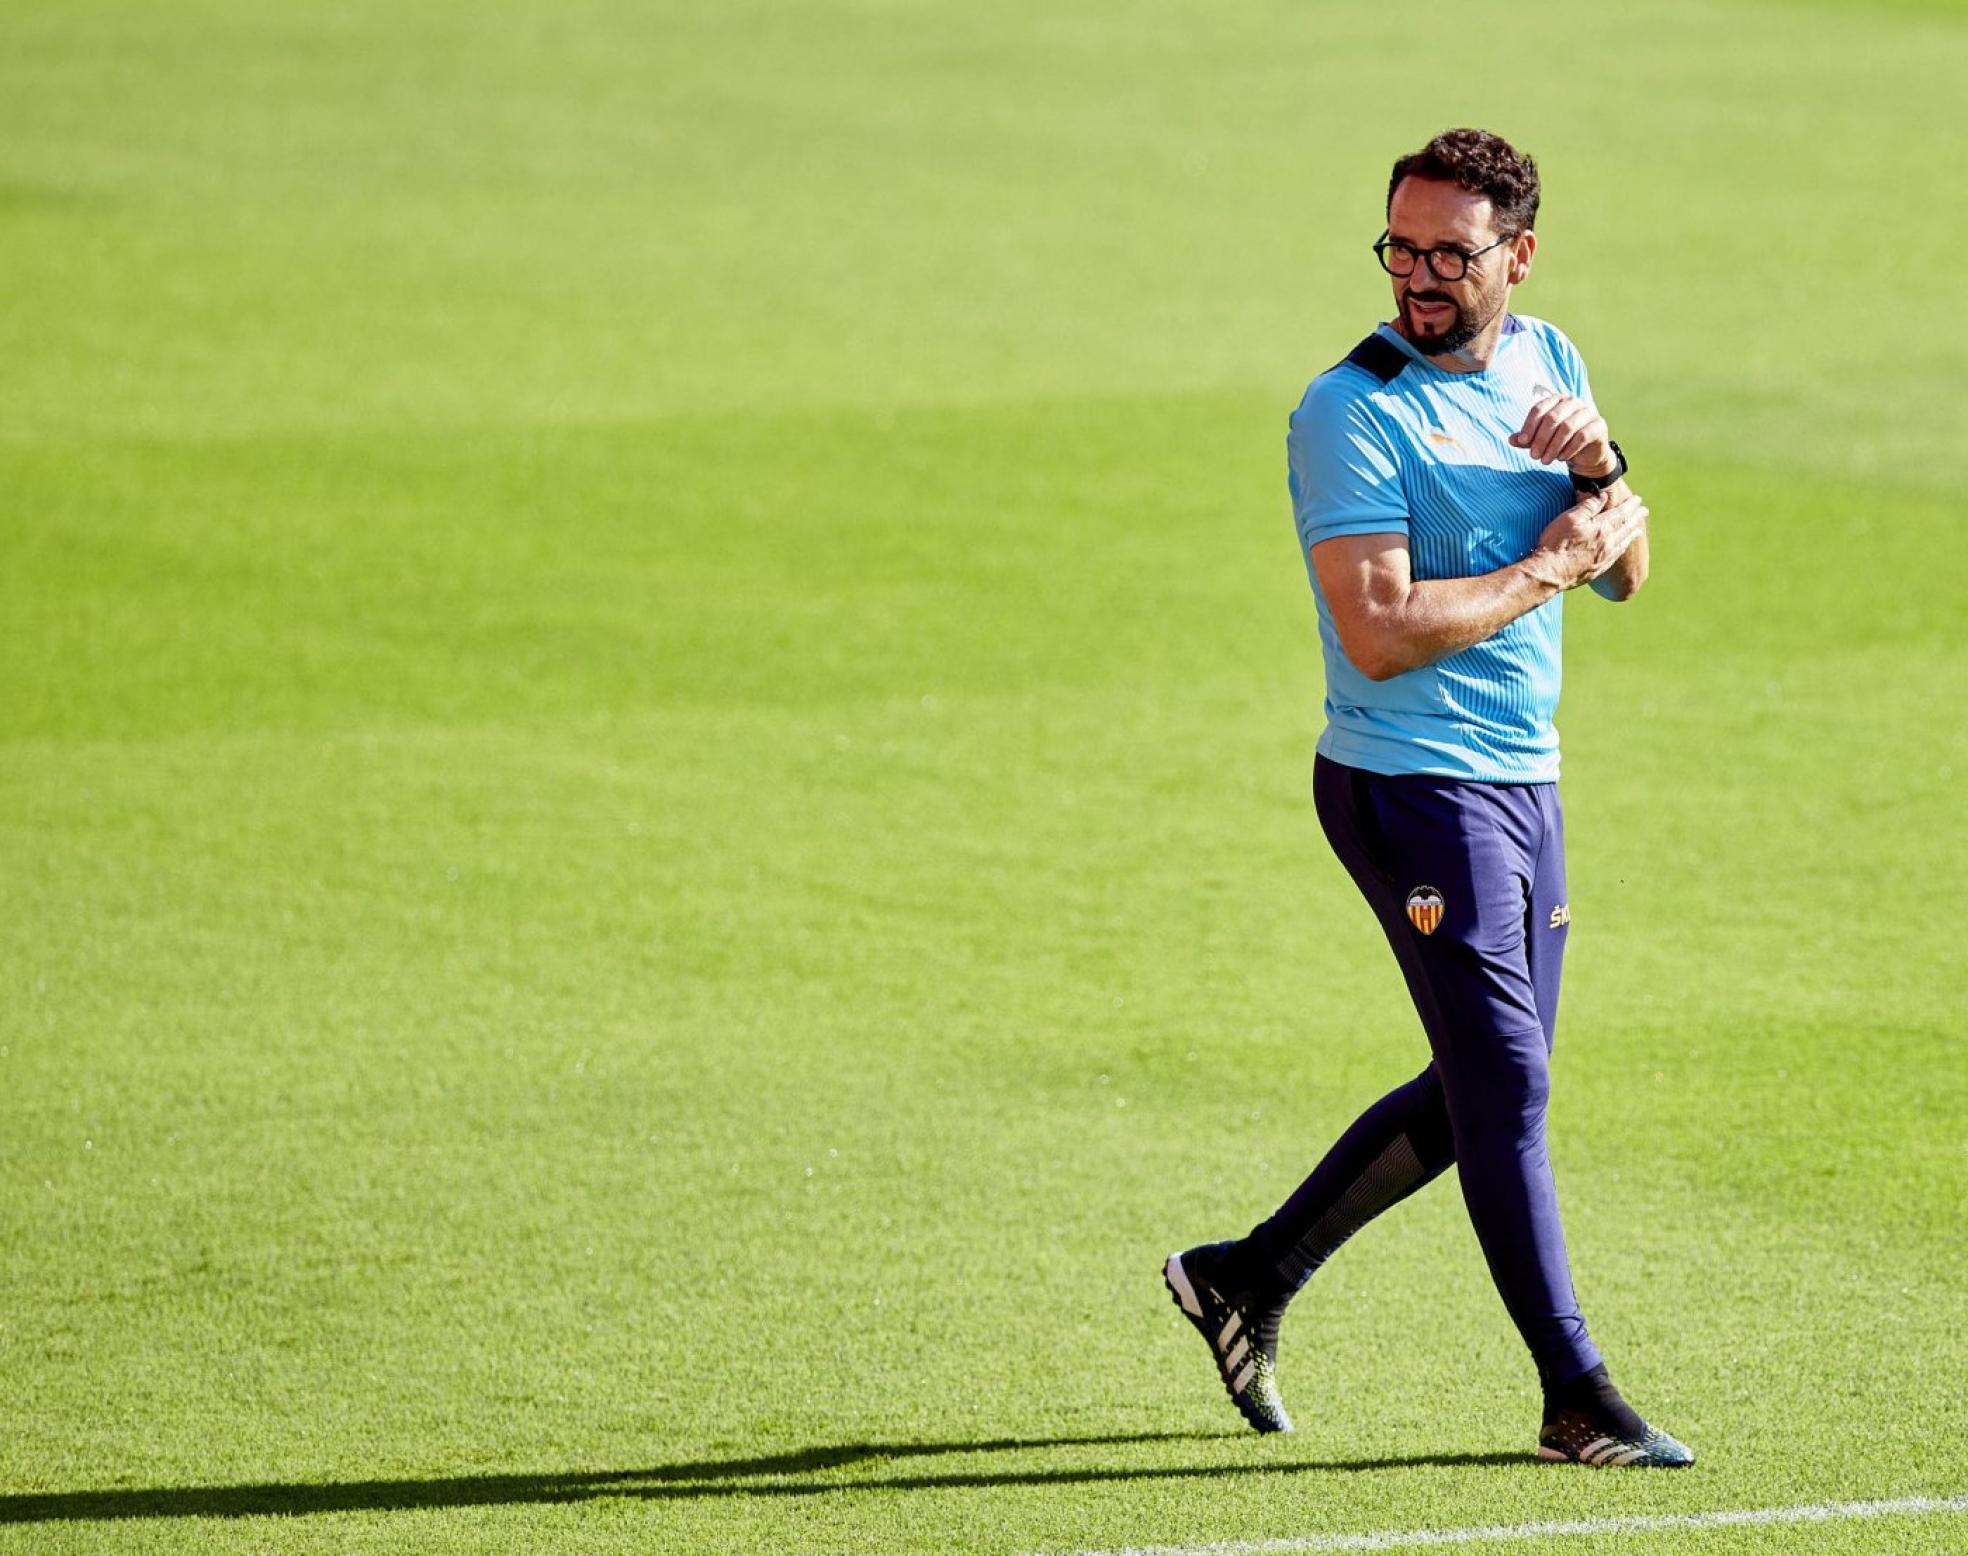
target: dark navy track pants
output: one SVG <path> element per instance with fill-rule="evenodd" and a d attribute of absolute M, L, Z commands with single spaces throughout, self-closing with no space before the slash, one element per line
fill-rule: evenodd
<path fill-rule="evenodd" d="M 1599 1365 L 1572 1287 L 1546 1138 L 1549 1068 L 1569 918 L 1560 805 L 1555 784 L 1483 784 L 1419 775 L 1384 776 L 1321 759 L 1315 764 L 1314 799 L 1327 838 L 1377 917 L 1400 965 L 1432 1050 L 1428 1068 L 1366 1110 L 1279 1211 L 1253 1231 L 1246 1248 L 1293 1290 L 1360 1226 L 1455 1163 L 1470 1217 L 1499 1293 L 1546 1380 L 1566 1380 Z"/>

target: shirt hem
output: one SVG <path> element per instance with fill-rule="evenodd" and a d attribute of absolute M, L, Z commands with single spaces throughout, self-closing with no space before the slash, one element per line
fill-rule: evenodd
<path fill-rule="evenodd" d="M 1520 785 L 1557 783 L 1560 765 L 1555 753 L 1528 770 L 1481 762 L 1467 756 L 1460 760 L 1429 752 L 1426 748 L 1404 743 L 1363 741 L 1328 724 L 1317 745 L 1318 754 L 1340 764 L 1387 776 L 1431 776 L 1478 783 Z"/>

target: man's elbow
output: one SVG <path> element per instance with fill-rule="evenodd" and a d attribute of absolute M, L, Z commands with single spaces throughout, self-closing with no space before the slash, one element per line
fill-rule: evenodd
<path fill-rule="evenodd" d="M 1603 575 L 1593 581 L 1592 588 L 1603 598 L 1614 603 L 1623 603 L 1632 599 L 1646 583 L 1647 575 L 1644 569 L 1625 569 Z"/>
<path fill-rule="evenodd" d="M 1399 658 L 1395 644 L 1383 635 L 1360 631 L 1341 636 L 1341 646 L 1349 662 L 1370 681 L 1385 682 L 1412 667 Z"/>

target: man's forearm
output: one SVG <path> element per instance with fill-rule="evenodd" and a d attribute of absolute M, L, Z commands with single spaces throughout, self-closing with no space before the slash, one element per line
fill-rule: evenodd
<path fill-rule="evenodd" d="M 1487 574 L 1471 577 L 1411 582 L 1400 596 L 1370 608 L 1362 651 L 1369 662 L 1355 664 L 1370 679 L 1383 680 L 1433 662 L 1489 638 L 1505 626 L 1559 594 L 1563 586 L 1535 552 L 1530 557 Z"/>

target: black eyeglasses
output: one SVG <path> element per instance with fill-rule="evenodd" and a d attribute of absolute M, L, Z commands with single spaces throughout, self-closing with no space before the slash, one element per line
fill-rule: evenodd
<path fill-rule="evenodd" d="M 1392 241 L 1384 234 L 1372 247 L 1383 269 L 1392 276 L 1404 278 L 1412 274 L 1419 262 L 1425 259 L 1429 270 L 1439 281 L 1452 282 L 1464 278 L 1469 261 L 1511 240 L 1512 235 L 1506 235 L 1477 250 L 1466 251 L 1451 246 L 1421 249 L 1399 241 Z"/>

